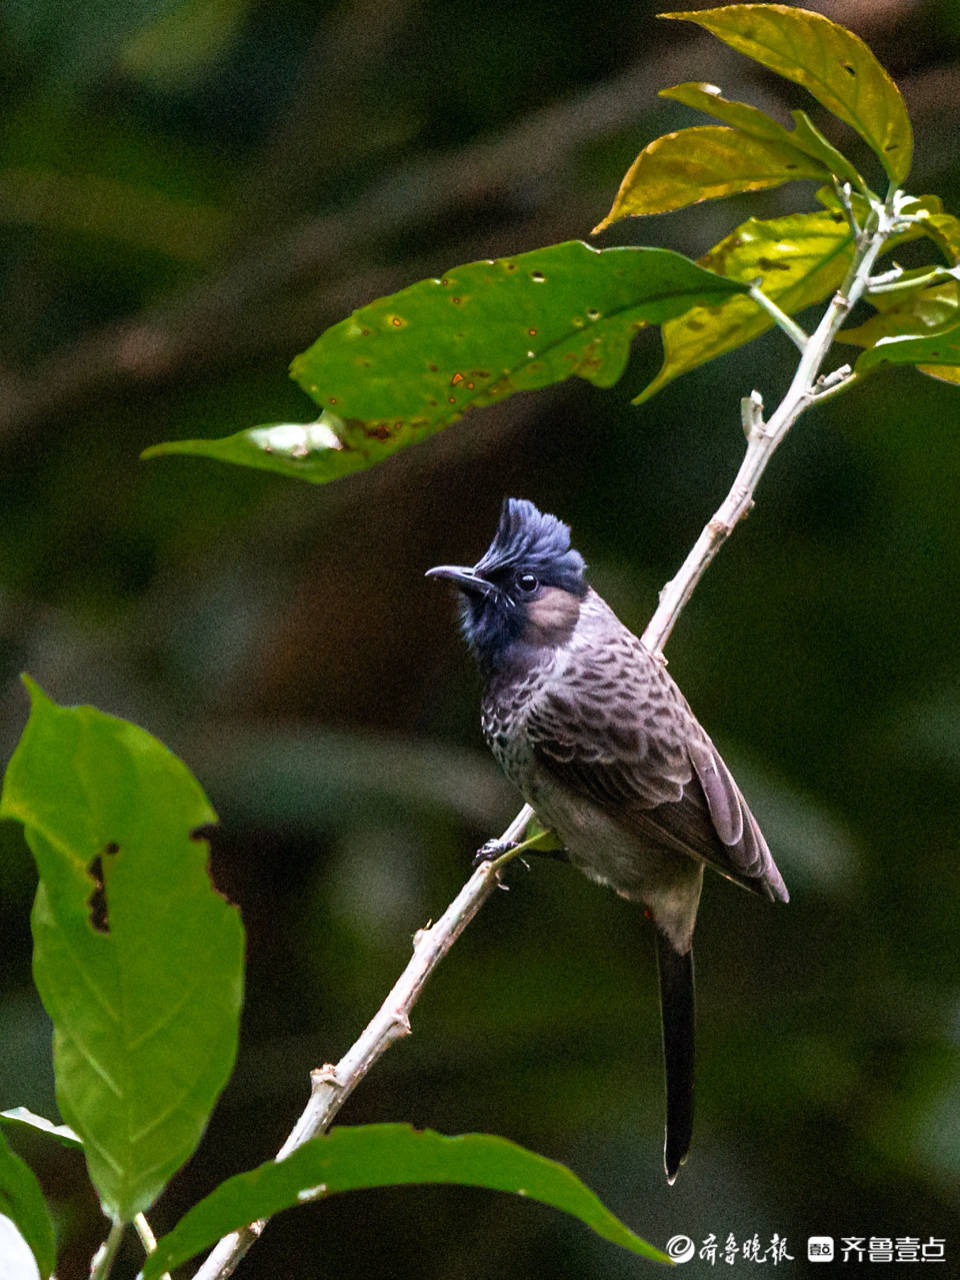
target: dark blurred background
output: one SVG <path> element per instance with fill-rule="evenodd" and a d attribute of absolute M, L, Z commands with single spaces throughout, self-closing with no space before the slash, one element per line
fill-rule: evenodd
<path fill-rule="evenodd" d="M 504 494 L 525 495 L 570 521 L 600 590 L 637 631 L 730 483 L 743 449 L 737 401 L 756 386 L 771 405 L 786 387 L 795 353 L 778 333 L 682 379 L 640 410 L 629 402 L 659 366 L 657 333 L 642 333 L 625 380 L 609 393 L 575 382 L 480 412 L 371 472 L 322 489 L 191 459 L 137 461 L 147 444 L 313 415 L 286 372 L 290 358 L 355 306 L 458 263 L 585 235 L 607 210 L 623 172 L 646 140 L 701 119 L 655 95 L 660 86 L 700 78 L 779 114 L 810 99 L 692 27 L 656 21 L 648 0 L 582 4 L 258 0 L 7 0 L 2 9 L 0 161 L 0 760 L 10 756 L 28 709 L 16 673 L 27 669 L 59 702 L 88 702 L 143 724 L 187 761 L 221 815 L 211 854 L 216 882 L 241 906 L 249 937 L 248 991 L 239 1064 L 198 1152 L 150 1216 L 158 1233 L 224 1176 L 271 1156 L 306 1100 L 309 1068 L 345 1052 L 407 960 L 412 932 L 442 911 L 468 874 L 472 849 L 505 826 L 518 804 L 479 740 L 477 679 L 455 630 L 452 598 L 422 573 L 437 560 L 473 561 L 487 544 Z M 699 926 L 699 1113 L 692 1156 L 673 1189 L 661 1177 L 662 1082 L 651 936 L 637 910 L 550 862 L 516 868 L 436 974 L 415 1012 L 413 1037 L 394 1047 L 342 1111 L 344 1124 L 402 1119 L 448 1132 L 497 1131 L 567 1163 L 637 1230 L 662 1245 L 670 1235 L 787 1238 L 791 1275 L 805 1272 L 806 1234 L 947 1238 L 948 1269 L 960 1266 L 959 744 L 960 391 L 906 371 L 886 373 L 802 419 L 763 479 L 756 509 L 708 574 L 670 640 L 671 670 L 728 759 L 766 830 L 794 899 L 777 909 L 709 876 Z M 241 1268 L 248 1277 L 631 1277 L 650 1268 L 550 1210 L 482 1191 L 407 1189 L 345 1196 L 277 1219 Z M 959 207 L 960 9 L 928 0 L 815 5 L 865 38 L 900 84 L 915 122 L 919 154 L 910 185 Z M 30 982 L 28 914 L 36 878 L 17 826 L 0 828 L 0 1102 L 54 1114 L 48 1023 Z M 612 228 L 601 241 L 662 244 L 697 255 L 745 218 L 813 207 L 810 184 Z M 66 1250 L 60 1280 L 81 1276 L 103 1228 L 77 1156 L 18 1141 L 52 1196 Z"/>

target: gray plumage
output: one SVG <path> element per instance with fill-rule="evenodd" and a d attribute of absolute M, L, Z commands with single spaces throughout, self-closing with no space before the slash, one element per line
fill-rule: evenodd
<path fill-rule="evenodd" d="M 643 903 L 656 923 L 668 1091 L 666 1165 L 670 1182 L 686 1155 L 692 1122 L 693 1054 L 693 990 L 692 939 L 705 864 L 739 885 L 770 899 L 788 900 L 788 894 L 762 834 L 730 772 L 668 672 L 585 581 L 583 559 L 569 547 L 569 528 L 526 502 L 507 499 L 494 543 L 472 569 L 442 565 L 430 573 L 453 580 L 462 593 L 462 627 L 486 677 L 482 703 L 482 731 L 496 759 L 544 824 L 559 836 L 573 865 L 622 896 Z"/>
<path fill-rule="evenodd" d="M 704 862 L 741 885 L 772 899 L 787 900 L 786 889 L 757 824 L 731 774 L 668 672 L 592 589 L 568 611 L 568 625 L 547 644 L 537 643 L 536 603 L 526 633 L 535 642 L 489 677 L 482 699 L 483 736 L 506 773 L 545 824 L 559 834 L 574 865 L 593 878 L 646 905 L 678 950 L 687 951 L 691 943 Z"/>

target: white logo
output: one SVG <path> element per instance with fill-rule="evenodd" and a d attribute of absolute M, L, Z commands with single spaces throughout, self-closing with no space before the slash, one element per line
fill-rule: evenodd
<path fill-rule="evenodd" d="M 669 1257 L 676 1263 L 685 1263 L 694 1257 L 695 1249 L 695 1243 L 688 1235 L 678 1234 L 670 1238 L 666 1245 L 666 1251 Z"/>
<path fill-rule="evenodd" d="M 807 1242 L 807 1250 L 808 1260 L 812 1262 L 830 1262 L 834 1260 L 834 1239 L 829 1236 L 810 1236 Z"/>

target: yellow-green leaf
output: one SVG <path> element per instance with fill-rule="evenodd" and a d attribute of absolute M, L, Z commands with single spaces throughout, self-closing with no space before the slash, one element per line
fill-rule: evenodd
<path fill-rule="evenodd" d="M 724 98 L 716 86 L 703 82 L 687 82 L 660 91 L 660 96 L 677 101 L 701 111 L 749 134 L 791 147 L 822 163 L 826 170 L 842 180 L 849 181 L 861 189 L 866 185 L 853 165 L 825 139 L 803 112 L 795 111 L 791 113 L 795 121 L 795 129 L 790 131 L 759 109 L 748 104 Z"/>
<path fill-rule="evenodd" d="M 960 260 L 960 219 L 953 215 L 938 212 L 930 215 L 924 219 L 920 226 L 940 248 L 951 265 L 956 265 Z"/>
<path fill-rule="evenodd" d="M 860 133 L 880 159 L 890 179 L 900 184 L 909 172 L 912 155 L 912 131 L 904 102 L 892 79 L 860 37 L 819 14 L 801 8 L 777 4 L 742 4 L 704 10 L 663 13 L 659 16 L 697 23 L 732 47 L 807 89 L 821 104 Z"/>
<path fill-rule="evenodd" d="M 772 220 L 749 219 L 710 250 L 700 262 L 721 274 L 743 282 L 759 279 L 766 294 L 790 315 L 830 295 L 842 282 L 852 258 L 853 239 L 851 230 L 842 212 L 824 212 L 795 214 Z M 634 402 L 643 403 L 679 375 L 745 343 L 772 327 L 772 319 L 751 298 L 742 295 L 716 306 L 695 306 L 678 318 L 662 323 L 664 362 L 658 375 Z"/>
<path fill-rule="evenodd" d="M 954 384 L 960 384 L 960 366 L 949 366 L 917 365 L 918 371 L 937 380 Z"/>
<path fill-rule="evenodd" d="M 821 164 L 784 141 L 771 139 L 723 126 L 697 126 L 662 136 L 644 147 L 625 176 L 609 213 L 594 230 L 595 234 L 623 217 L 667 212 L 707 200 L 744 192 L 771 188 L 796 179 L 822 180 L 827 171 Z"/>
<path fill-rule="evenodd" d="M 827 172 L 823 166 L 785 142 L 768 139 L 723 126 L 698 126 L 667 134 L 646 145 L 625 176 L 609 213 L 594 230 L 595 234 L 623 217 L 669 212 L 706 200 L 743 192 L 771 188 L 796 179 L 811 178 L 821 182 Z"/>
<path fill-rule="evenodd" d="M 956 280 L 949 280 L 926 289 L 917 290 L 900 297 L 896 304 L 879 312 L 857 327 L 843 330 L 837 336 L 838 341 L 869 348 L 888 337 L 928 336 L 955 326 L 960 318 L 960 288 Z"/>
<path fill-rule="evenodd" d="M 804 111 L 794 110 L 791 115 L 795 122 L 795 127 L 792 133 L 788 134 L 794 146 L 820 161 L 826 169 L 840 180 L 849 182 L 862 191 L 867 191 L 866 183 L 857 170 L 838 149 L 834 147 L 816 127 Z"/>
<path fill-rule="evenodd" d="M 760 109 L 748 104 L 725 98 L 718 86 L 702 81 L 690 81 L 659 90 L 659 96 L 694 108 L 746 133 L 773 141 L 790 144 L 791 140 L 789 131 Z"/>

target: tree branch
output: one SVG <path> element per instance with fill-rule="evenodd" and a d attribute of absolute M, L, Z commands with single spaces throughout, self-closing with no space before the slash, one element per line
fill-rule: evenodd
<path fill-rule="evenodd" d="M 438 921 L 415 934 L 413 956 L 371 1022 L 336 1066 L 327 1064 L 311 1072 L 311 1093 L 307 1105 L 276 1157 L 282 1159 L 308 1140 L 324 1132 L 356 1086 L 390 1045 L 411 1032 L 409 1014 L 431 974 L 499 883 L 504 860 L 481 863 Z M 194 1280 L 226 1280 L 266 1226 L 265 1221 L 256 1222 L 224 1237 L 194 1275 Z M 534 813 L 525 805 L 502 835 L 500 843 L 509 844 L 520 839 Z"/>
<path fill-rule="evenodd" d="M 763 422 L 762 401 L 756 390 L 740 404 L 747 441 L 746 454 L 728 495 L 702 531 L 676 576 L 662 589 L 659 604 L 641 639 L 652 653 L 660 655 L 678 617 L 714 556 L 753 504 L 753 494 L 771 456 L 800 414 L 825 392 L 835 392 L 849 385 L 854 375 L 841 369 L 823 379 L 819 371 L 845 318 L 866 287 L 875 262 L 889 236 L 903 227 L 897 212 L 899 193 L 892 193 L 885 204 L 874 203 L 866 225 L 856 238 L 853 261 L 841 288 L 832 299 L 814 333 L 808 337 L 791 321 L 779 324 L 801 348 L 800 360 L 788 390 L 767 423 Z M 410 1012 L 428 978 L 498 884 L 504 859 L 480 865 L 436 924 L 416 933 L 413 957 L 372 1021 L 340 1062 L 317 1069 L 311 1074 L 311 1096 L 303 1113 L 278 1154 L 280 1160 L 326 1128 L 363 1077 L 390 1045 L 410 1032 Z M 226 1280 L 266 1226 L 261 1220 L 223 1238 L 196 1273 L 193 1280 Z M 534 814 L 526 804 L 500 839 L 505 844 L 520 839 Z"/>

